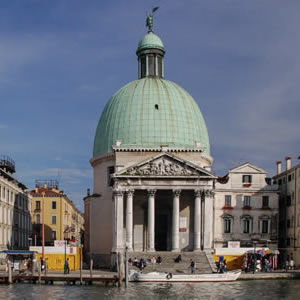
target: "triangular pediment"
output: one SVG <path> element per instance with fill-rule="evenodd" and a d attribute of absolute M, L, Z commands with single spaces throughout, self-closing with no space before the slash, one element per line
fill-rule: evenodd
<path fill-rule="evenodd" d="M 112 176 L 115 177 L 173 177 L 194 177 L 217 178 L 214 174 L 207 170 L 175 156 L 167 153 L 163 153 L 141 162 L 133 165 L 117 172 Z"/>
<path fill-rule="evenodd" d="M 258 167 L 248 162 L 237 167 L 230 169 L 230 173 L 242 173 L 246 174 L 248 173 L 250 174 L 257 173 L 263 174 L 268 173 L 263 169 Z"/>

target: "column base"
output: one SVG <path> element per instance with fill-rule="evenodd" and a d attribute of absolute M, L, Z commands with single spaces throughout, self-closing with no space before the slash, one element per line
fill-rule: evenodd
<path fill-rule="evenodd" d="M 147 249 L 146 252 L 155 252 L 157 251 L 153 248 L 149 249 Z"/>
<path fill-rule="evenodd" d="M 194 251 L 192 252 L 201 252 L 202 251 L 201 248 L 197 248 L 192 250 Z"/>
<path fill-rule="evenodd" d="M 181 252 L 179 248 L 177 249 L 172 249 L 171 252 L 173 252 L 177 253 Z"/>

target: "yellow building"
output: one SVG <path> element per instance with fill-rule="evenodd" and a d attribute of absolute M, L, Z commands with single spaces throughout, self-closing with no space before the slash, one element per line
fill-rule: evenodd
<path fill-rule="evenodd" d="M 45 246 L 52 246 L 55 240 L 67 240 L 75 246 L 81 246 L 81 239 L 84 229 L 84 218 L 82 213 L 76 208 L 74 204 L 67 196 L 64 192 L 59 190 L 59 186 L 57 180 L 50 180 L 46 181 L 36 181 L 36 188 L 30 192 L 32 199 L 32 213 L 33 235 L 33 245 L 38 246 L 42 245 L 42 227 L 43 219 L 44 217 Z"/>

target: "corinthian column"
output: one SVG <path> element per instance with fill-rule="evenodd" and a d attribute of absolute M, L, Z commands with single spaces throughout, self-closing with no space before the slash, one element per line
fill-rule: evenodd
<path fill-rule="evenodd" d="M 210 190 L 206 190 L 205 193 L 205 204 L 204 229 L 204 249 L 208 250 L 212 249 L 213 245 L 212 246 L 213 240 L 213 199 L 214 201 L 213 192 Z"/>
<path fill-rule="evenodd" d="M 195 190 L 195 194 L 194 213 L 194 251 L 197 251 L 201 249 L 201 194 L 202 194 L 201 190 Z"/>
<path fill-rule="evenodd" d="M 132 240 L 133 233 L 132 235 L 133 229 L 133 198 L 134 190 L 128 190 L 127 193 L 127 197 L 126 216 L 126 246 L 127 246 L 129 251 L 133 249 Z"/>
<path fill-rule="evenodd" d="M 123 192 L 116 189 L 113 193 L 113 247 L 112 252 L 118 252 L 124 249 L 123 241 Z"/>
<path fill-rule="evenodd" d="M 148 249 L 146 250 L 151 251 L 155 251 L 155 196 L 156 190 L 148 190 Z"/>
<path fill-rule="evenodd" d="M 177 252 L 175 251 L 179 251 L 179 199 L 181 190 L 173 190 L 173 207 L 172 226 L 172 251 Z"/>

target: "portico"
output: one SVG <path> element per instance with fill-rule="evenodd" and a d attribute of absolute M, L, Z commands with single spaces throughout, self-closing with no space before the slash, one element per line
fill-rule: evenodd
<path fill-rule="evenodd" d="M 202 168 L 194 166 L 172 155 L 164 153 L 138 164 L 116 172 L 113 176 L 115 183 L 113 189 L 113 224 L 115 224 L 112 253 L 124 250 L 126 246 L 129 251 L 147 251 L 151 252 L 158 250 L 178 252 L 183 251 L 198 251 L 204 249 L 211 249 L 213 236 L 213 181 L 215 177 L 212 173 Z"/>

